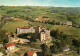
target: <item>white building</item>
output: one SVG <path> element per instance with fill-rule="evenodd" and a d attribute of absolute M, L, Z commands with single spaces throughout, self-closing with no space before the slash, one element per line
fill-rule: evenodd
<path fill-rule="evenodd" d="M 17 29 L 17 34 L 28 33 L 35 33 L 35 27 L 30 26 L 26 27 L 22 27 L 20 25 Z"/>
<path fill-rule="evenodd" d="M 12 43 L 10 43 L 7 45 L 6 46 L 7 51 L 10 51 L 15 49 L 15 45 Z"/>

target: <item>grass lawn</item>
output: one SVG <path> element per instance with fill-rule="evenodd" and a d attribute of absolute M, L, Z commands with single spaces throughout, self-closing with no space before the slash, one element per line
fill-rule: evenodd
<path fill-rule="evenodd" d="M 58 27 L 59 31 L 65 32 L 64 33 L 66 34 L 75 36 L 79 36 L 80 34 L 80 29 L 72 27 L 65 26 L 55 25 L 49 30 L 56 30 Z"/>
<path fill-rule="evenodd" d="M 3 29 L 5 29 L 9 32 L 15 33 L 16 32 L 16 28 L 19 26 L 29 26 L 28 23 L 28 21 L 22 21 L 20 22 L 8 22 L 5 28 Z"/>

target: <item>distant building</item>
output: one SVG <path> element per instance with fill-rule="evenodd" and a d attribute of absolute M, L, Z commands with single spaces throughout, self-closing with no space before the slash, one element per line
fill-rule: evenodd
<path fill-rule="evenodd" d="M 72 26 L 72 22 L 67 22 L 67 26 Z"/>
<path fill-rule="evenodd" d="M 71 27 L 72 26 L 72 22 L 60 22 L 60 25 L 66 26 L 70 26 Z"/>
<path fill-rule="evenodd" d="M 13 43 L 9 43 L 9 44 L 5 46 L 8 52 L 9 51 L 14 50 L 15 49 L 15 45 Z"/>
<path fill-rule="evenodd" d="M 35 33 L 35 29 L 36 27 L 29 26 L 27 27 L 23 27 L 19 26 L 17 29 L 17 34 L 28 33 Z"/>
<path fill-rule="evenodd" d="M 29 51 L 27 52 L 27 56 L 37 56 L 37 54 L 35 52 Z"/>

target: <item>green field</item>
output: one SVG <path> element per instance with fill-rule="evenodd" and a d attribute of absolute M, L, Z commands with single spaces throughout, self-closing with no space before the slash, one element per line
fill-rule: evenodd
<path fill-rule="evenodd" d="M 9 32 L 13 32 L 12 33 L 16 32 L 16 28 L 20 26 L 29 26 L 28 23 L 28 21 L 23 21 L 19 22 L 7 22 L 6 26 L 3 28 L 5 29 Z"/>
<path fill-rule="evenodd" d="M 54 29 L 55 31 L 58 27 L 59 31 L 65 32 L 64 33 L 66 34 L 75 36 L 79 36 L 80 34 L 80 29 L 78 29 L 74 27 L 64 26 L 55 25 L 50 29 L 53 30 Z"/>

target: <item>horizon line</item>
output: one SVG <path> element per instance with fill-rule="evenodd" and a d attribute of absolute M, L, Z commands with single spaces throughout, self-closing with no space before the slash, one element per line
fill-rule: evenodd
<path fill-rule="evenodd" d="M 77 7 L 75 6 L 43 6 L 33 5 L 34 8 L 36 6 L 41 7 Z M 20 5 L 0 5 L 1 6 L 13 6 L 17 7 L 18 6 L 22 6 Z M 24 6 L 33 6 L 31 5 L 21 5 Z"/>

